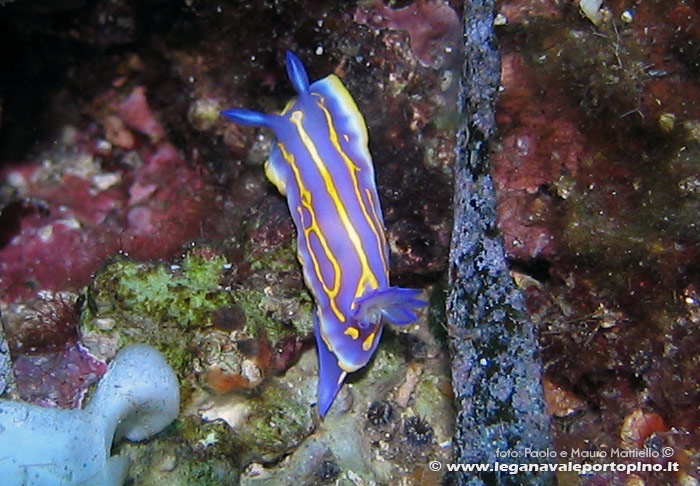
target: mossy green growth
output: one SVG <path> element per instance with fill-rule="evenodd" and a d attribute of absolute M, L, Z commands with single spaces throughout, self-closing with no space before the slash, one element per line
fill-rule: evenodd
<path fill-rule="evenodd" d="M 271 216 L 270 212 L 256 207 L 245 224 L 246 238 L 241 242 L 245 249 L 245 259 L 250 265 L 252 271 L 256 272 L 262 270 L 275 272 L 298 271 L 300 267 L 296 256 L 297 246 L 296 237 L 291 233 L 282 232 L 282 234 L 278 233 L 279 225 L 288 225 L 289 218 L 288 214 L 281 215 L 276 213 Z M 284 223 L 277 218 L 284 218 Z"/>
<path fill-rule="evenodd" d="M 287 298 L 268 296 L 264 291 L 256 289 L 238 288 L 232 294 L 233 302 L 241 308 L 246 315 L 247 327 L 247 332 L 254 337 L 266 336 L 271 343 L 277 343 L 285 337 L 295 335 L 303 336 L 311 334 L 313 329 L 311 314 L 312 302 L 307 293 L 303 292 L 294 298 Z M 288 311 L 294 313 L 295 317 L 291 319 L 288 318 Z"/>
<path fill-rule="evenodd" d="M 381 344 L 378 348 L 372 360 L 366 367 L 355 374 L 358 376 L 358 388 L 365 391 L 384 389 L 389 385 L 400 380 L 404 374 L 399 372 L 407 365 L 405 354 L 405 348 L 398 338 L 396 331 L 385 327 Z"/>
<path fill-rule="evenodd" d="M 219 420 L 208 422 L 201 421 L 198 417 L 185 415 L 178 417 L 173 426 L 176 436 L 186 441 L 191 448 L 203 448 L 207 455 L 214 457 L 226 457 L 234 459 L 238 464 L 239 458 L 239 444 L 235 441 L 230 428 L 223 420 Z"/>
<path fill-rule="evenodd" d="M 151 319 L 156 322 L 174 322 L 186 328 L 207 326 L 211 323 L 215 311 L 232 303 L 232 296 L 220 284 L 227 261 L 222 255 L 206 256 L 193 249 L 185 257 L 179 269 L 160 264 L 143 263 L 130 260 L 118 260 L 110 264 L 101 271 L 93 283 L 90 296 L 101 316 L 113 315 L 120 310 Z"/>
<path fill-rule="evenodd" d="M 253 398 L 249 402 L 251 409 L 245 424 L 233 431 L 235 441 L 239 446 L 239 450 L 247 456 L 243 460 L 258 459 L 265 461 L 274 461 L 303 441 L 313 431 L 312 407 L 294 390 L 275 383 L 267 387 L 261 396 Z"/>
<path fill-rule="evenodd" d="M 224 484 L 237 484 L 239 474 L 236 456 L 218 455 L 214 449 L 197 450 L 201 445 L 184 444 L 171 435 L 143 443 L 134 443 L 124 442 L 118 447 L 118 452 L 128 456 L 131 460 L 127 484 L 137 484 L 141 486 L 159 486 L 163 485 L 174 486 L 218 486 Z"/>
<path fill-rule="evenodd" d="M 277 247 L 265 249 L 254 249 L 248 253 L 247 258 L 250 262 L 252 271 L 266 270 L 277 272 L 281 272 L 299 269 L 299 263 L 296 254 L 296 238 L 293 238 L 289 244 L 281 245 Z"/>
<path fill-rule="evenodd" d="M 220 486 L 223 484 L 237 484 L 238 472 L 230 469 L 230 464 L 226 462 L 223 458 L 212 458 L 208 461 L 204 462 L 193 457 L 188 463 L 186 473 L 183 475 L 185 479 L 183 485 L 212 486 Z"/>
<path fill-rule="evenodd" d="M 449 379 L 445 376 L 437 373 L 434 369 L 426 368 L 415 390 L 413 408 L 418 416 L 432 419 L 431 422 L 436 422 L 435 418 L 440 418 L 439 422 L 441 427 L 447 427 L 451 421 L 449 417 L 453 414 L 452 405 L 452 397 L 445 393 L 450 389 L 450 384 Z"/>

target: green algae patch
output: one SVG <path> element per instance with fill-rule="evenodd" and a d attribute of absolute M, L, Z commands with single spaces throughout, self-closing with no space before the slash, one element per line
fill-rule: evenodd
<path fill-rule="evenodd" d="M 207 326 L 211 324 L 216 310 L 231 304 L 231 295 L 221 284 L 228 263 L 222 255 L 206 255 L 194 250 L 186 255 L 180 266 L 167 266 L 163 263 L 155 264 L 145 263 L 122 259 L 113 262 L 105 267 L 96 277 L 90 292 L 90 297 L 100 315 L 108 315 L 123 312 L 149 318 L 157 322 L 174 322 L 186 328 Z"/>
<path fill-rule="evenodd" d="M 405 349 L 398 338 L 397 333 L 389 331 L 385 328 L 381 344 L 378 348 L 370 364 L 356 373 L 358 386 L 363 391 L 368 392 L 372 390 L 385 389 L 394 385 L 397 381 L 401 379 L 402 373 L 407 365 L 405 357 Z"/>
<path fill-rule="evenodd" d="M 454 435 L 454 419 L 453 398 L 450 380 L 440 369 L 434 366 L 426 366 L 415 391 L 412 407 L 418 417 L 422 417 L 430 423 L 435 432 L 438 443 L 449 441 Z"/>
<path fill-rule="evenodd" d="M 313 324 L 311 314 L 312 304 L 310 296 L 304 290 L 298 295 L 290 297 L 284 297 L 274 294 L 268 295 L 263 290 L 240 288 L 232 292 L 232 300 L 243 312 L 246 318 L 246 333 L 256 338 L 265 336 L 272 344 L 277 343 L 286 337 L 297 335 L 302 336 L 310 335 L 313 331 Z"/>
<path fill-rule="evenodd" d="M 92 353 L 104 359 L 109 359 L 123 346 L 132 343 L 147 343 L 159 348 L 180 378 L 185 398 L 194 386 L 186 378 L 191 375 L 193 357 L 196 350 L 199 330 L 212 325 L 218 312 L 232 304 L 232 296 L 224 285 L 231 267 L 226 258 L 209 247 L 193 247 L 178 264 L 142 262 L 121 258 L 112 261 L 99 271 L 85 295 L 87 304 L 80 318 L 80 325 L 82 340 Z"/>
<path fill-rule="evenodd" d="M 154 440 L 142 443 L 135 443 L 125 442 L 118 447 L 118 453 L 125 455 L 130 458 L 130 466 L 127 484 L 137 484 L 141 486 L 160 486 L 166 484 L 170 486 L 218 486 L 224 484 L 237 484 L 239 473 L 235 456 L 218 455 L 218 449 L 204 447 L 200 441 L 190 444 L 184 443 L 171 434 L 166 435 Z"/>
<path fill-rule="evenodd" d="M 233 433 L 240 450 L 248 457 L 243 459 L 259 459 L 265 461 L 274 461 L 298 445 L 312 432 L 314 427 L 312 413 L 312 409 L 300 394 L 280 383 L 274 383 L 267 387 L 261 395 L 246 402 L 250 407 L 245 423 L 240 427 L 236 428 Z"/>
<path fill-rule="evenodd" d="M 257 271 L 264 270 L 278 272 L 284 272 L 299 269 L 299 264 L 296 255 L 296 238 L 293 238 L 291 243 L 272 248 L 252 248 L 252 244 L 248 257 L 252 271 Z"/>

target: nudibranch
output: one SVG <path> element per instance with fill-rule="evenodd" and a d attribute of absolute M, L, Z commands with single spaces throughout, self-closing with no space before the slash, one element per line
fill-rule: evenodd
<path fill-rule="evenodd" d="M 416 309 L 426 305 L 419 290 L 389 286 L 389 256 L 371 156 L 368 147 L 368 134 L 364 119 L 351 95 L 337 76 L 330 75 L 311 84 L 303 64 L 295 54 L 286 52 L 287 73 L 298 96 L 289 102 L 280 114 L 267 114 L 239 108 L 222 111 L 223 115 L 242 125 L 267 127 L 273 130 L 277 141 L 264 167 L 267 177 L 286 198 L 298 235 L 297 255 L 303 267 L 304 280 L 315 300 L 314 323 L 319 359 L 318 407 L 321 417 L 325 416 L 347 375 L 365 366 L 370 360 L 381 338 L 383 321 L 399 325 L 409 324 L 417 320 Z"/>

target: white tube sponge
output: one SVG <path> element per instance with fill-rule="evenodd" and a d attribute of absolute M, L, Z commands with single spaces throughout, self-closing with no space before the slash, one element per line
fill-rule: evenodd
<path fill-rule="evenodd" d="M 179 412 L 179 385 L 175 373 L 158 351 L 150 346 L 138 344 L 125 347 L 116 355 L 90 403 L 84 410 L 66 410 L 45 408 L 22 402 L 0 400 L 0 477 L 3 486 L 121 486 L 126 476 L 129 460 L 120 456 L 109 457 L 113 440 L 125 436 L 131 440 L 142 440 L 156 434 L 176 418 Z"/>

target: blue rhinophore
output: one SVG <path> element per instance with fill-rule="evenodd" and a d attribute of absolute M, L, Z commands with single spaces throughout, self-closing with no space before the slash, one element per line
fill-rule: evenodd
<path fill-rule="evenodd" d="M 304 279 L 315 300 L 314 319 L 320 369 L 318 393 L 320 414 L 325 417 L 347 374 L 365 366 L 371 358 L 381 338 L 383 321 L 403 326 L 417 320 L 416 309 L 426 305 L 418 290 L 391 287 L 389 283 L 389 255 L 368 141 L 367 128 L 354 100 L 338 77 L 331 75 L 310 84 L 304 66 L 295 54 L 287 51 L 287 73 L 298 95 L 279 115 L 261 113 L 244 109 L 230 109 L 221 113 L 236 123 L 272 128 L 277 140 L 265 167 L 266 175 L 286 197 L 298 234 L 298 255 L 303 267 Z"/>
<path fill-rule="evenodd" d="M 238 108 L 222 111 L 222 114 L 238 124 L 249 126 L 270 126 L 272 120 L 275 115 L 270 115 L 257 112 L 250 110 Z"/>

